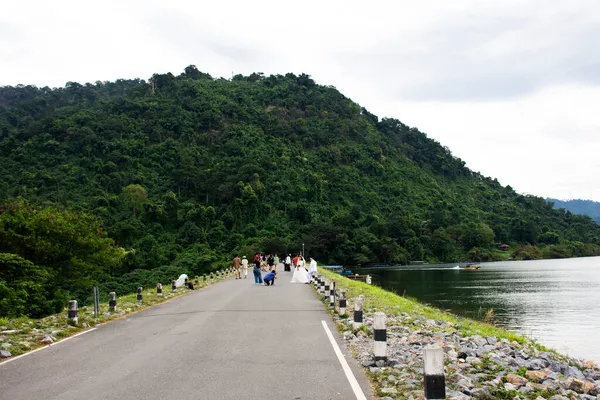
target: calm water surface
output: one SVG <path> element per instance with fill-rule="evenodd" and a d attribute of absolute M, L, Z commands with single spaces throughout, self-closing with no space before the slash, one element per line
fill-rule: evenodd
<path fill-rule="evenodd" d="M 493 308 L 496 324 L 539 340 L 542 344 L 574 357 L 600 362 L 600 257 L 574 259 L 483 263 L 480 270 L 470 271 L 456 268 L 457 264 L 452 264 L 384 269 L 360 269 L 373 275 L 373 283 L 402 295 L 404 293 L 423 302 L 465 316 L 482 319 L 488 309 Z"/>

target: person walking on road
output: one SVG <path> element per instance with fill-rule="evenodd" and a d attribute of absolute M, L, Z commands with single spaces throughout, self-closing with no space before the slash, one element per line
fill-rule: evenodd
<path fill-rule="evenodd" d="M 241 263 L 241 273 L 243 273 L 244 277 L 244 279 L 246 279 L 248 274 L 248 261 L 246 257 L 247 256 L 243 256 Z"/>
<path fill-rule="evenodd" d="M 233 266 L 236 279 L 241 279 L 240 271 L 241 259 L 238 257 L 240 256 L 236 254 L 233 260 Z"/>

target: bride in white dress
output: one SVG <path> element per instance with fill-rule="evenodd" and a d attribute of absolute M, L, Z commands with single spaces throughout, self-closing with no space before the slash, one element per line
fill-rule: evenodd
<path fill-rule="evenodd" d="M 302 257 L 300 257 L 298 263 L 298 264 L 294 269 L 294 273 L 292 277 L 292 279 L 290 283 L 308 283 L 308 276 L 307 271 L 305 268 L 305 262 Z"/>

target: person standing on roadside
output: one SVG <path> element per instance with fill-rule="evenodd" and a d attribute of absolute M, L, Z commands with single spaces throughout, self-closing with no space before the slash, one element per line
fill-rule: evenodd
<path fill-rule="evenodd" d="M 262 261 L 260 253 L 256 253 L 253 260 L 254 261 L 254 265 L 253 272 L 255 280 L 255 284 L 261 284 L 263 283 L 262 279 L 261 270 L 261 261 Z"/>
<path fill-rule="evenodd" d="M 244 275 L 244 279 L 246 279 L 248 274 L 248 261 L 245 255 L 242 257 L 241 266 L 241 271 Z"/>
<path fill-rule="evenodd" d="M 299 258 L 300 258 L 297 254 L 293 259 L 293 266 L 296 268 L 298 264 Z"/>
<path fill-rule="evenodd" d="M 239 279 L 241 279 L 240 271 L 241 259 L 238 257 L 240 256 L 236 254 L 233 260 L 233 266 L 236 278 L 236 280 Z"/>
<path fill-rule="evenodd" d="M 315 274 L 317 273 L 317 263 L 311 256 L 310 258 L 310 265 L 308 271 L 307 278 L 308 276 L 308 283 L 312 282 L 313 279 Z"/>
<path fill-rule="evenodd" d="M 284 271 L 291 271 L 291 265 L 292 261 L 291 258 L 291 254 L 288 254 L 285 259 L 284 264 Z"/>
<path fill-rule="evenodd" d="M 276 254 L 275 254 L 274 258 L 274 262 L 275 268 L 274 268 L 276 271 L 279 266 L 280 260 L 278 255 Z"/>

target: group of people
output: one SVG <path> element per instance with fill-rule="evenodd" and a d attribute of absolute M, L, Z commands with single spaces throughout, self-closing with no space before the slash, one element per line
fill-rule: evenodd
<path fill-rule="evenodd" d="M 256 253 L 253 259 L 253 272 L 255 280 L 255 284 L 264 284 L 267 286 L 273 286 L 277 276 L 277 270 L 282 264 L 285 271 L 291 272 L 293 266 L 294 272 L 292 278 L 291 283 L 310 283 L 313 279 L 314 275 L 317 271 L 317 263 L 311 256 L 309 267 L 306 267 L 306 262 L 301 254 L 293 257 L 289 254 L 281 260 L 277 254 Z M 246 279 L 248 275 L 248 260 L 245 255 L 240 259 L 239 255 L 235 255 L 232 263 L 234 268 L 236 279 Z M 263 278 L 262 272 L 267 272 Z"/>

